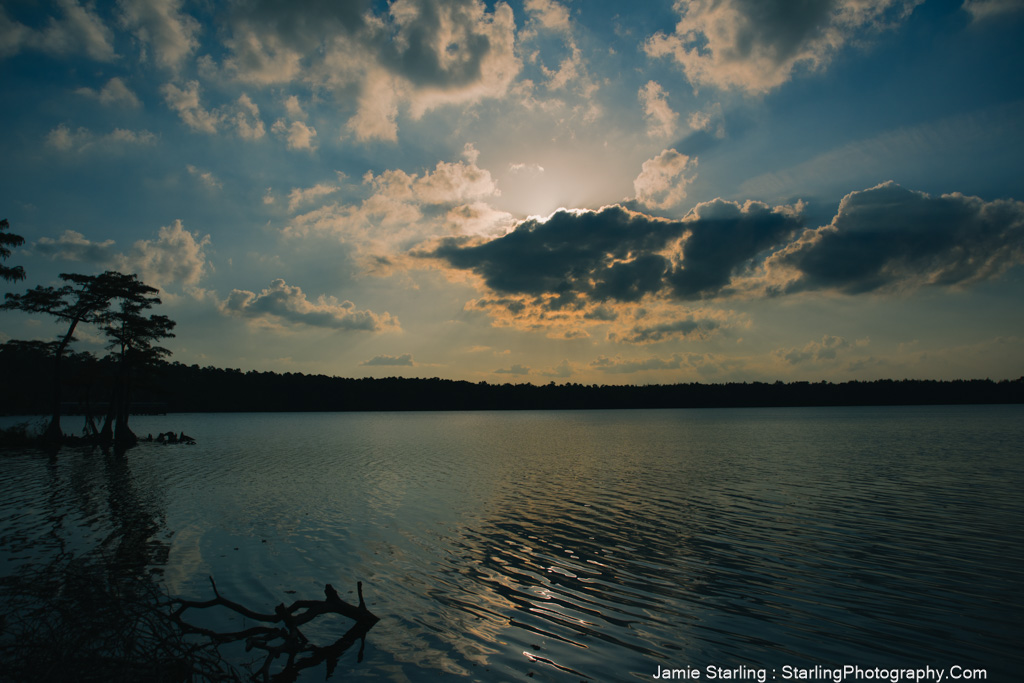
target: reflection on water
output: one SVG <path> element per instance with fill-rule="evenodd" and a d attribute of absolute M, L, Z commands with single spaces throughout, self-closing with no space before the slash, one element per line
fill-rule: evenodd
<path fill-rule="evenodd" d="M 209 598 L 207 575 L 238 602 L 265 607 L 319 592 L 325 583 L 347 588 L 362 579 L 370 609 L 382 618 L 368 637 L 364 662 L 345 655 L 332 679 L 432 680 L 443 672 L 479 680 L 648 680 L 659 668 L 804 666 L 966 666 L 988 668 L 991 680 L 1011 680 L 1024 666 L 1019 596 L 1024 588 L 1022 407 L 935 407 L 931 408 L 377 414 L 189 415 L 137 418 L 139 433 L 186 429 L 199 443 L 191 447 L 142 444 L 121 458 L 64 450 L 55 458 L 28 453 L 3 458 L 8 475 L 0 485 L 0 574 L 52 553 L 104 547 L 126 572 L 158 567 L 169 592 L 190 599 Z M 310 638 L 348 625 L 326 624 Z"/>

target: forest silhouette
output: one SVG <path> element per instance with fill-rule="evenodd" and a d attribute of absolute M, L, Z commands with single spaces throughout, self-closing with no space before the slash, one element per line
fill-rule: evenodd
<path fill-rule="evenodd" d="M 528 410 L 892 405 L 980 404 L 1024 403 L 1024 378 L 996 381 L 985 379 L 941 381 L 909 379 L 841 382 L 749 382 L 636 385 L 493 383 L 431 378 L 348 378 L 313 374 L 247 371 L 160 361 L 149 364 L 133 387 L 133 412 L 245 412 L 467 410 Z M 0 348 L 0 374 L 9 380 L 9 389 L 0 398 L 0 413 L 25 415 L 48 414 L 53 367 L 45 352 L 33 345 L 7 344 Z M 94 398 L 104 394 L 101 385 L 112 373 L 112 359 L 97 359 L 89 354 L 75 353 L 64 358 L 62 380 L 63 413 L 83 415 L 88 407 L 95 412 L 104 409 Z"/>
<path fill-rule="evenodd" d="M 628 385 L 503 383 L 496 384 L 433 378 L 354 378 L 205 367 L 166 361 L 171 352 L 155 343 L 172 335 L 175 322 L 162 315 L 143 315 L 150 308 L 160 303 L 156 290 L 140 281 L 137 276 L 108 271 L 99 275 L 62 274 L 63 287 L 37 287 L 22 294 L 7 294 L 1 308 L 51 315 L 69 326 L 56 342 L 10 341 L 0 346 L 0 374 L 8 388 L 0 394 L 0 415 L 51 415 L 46 434 L 51 440 L 65 439 L 60 417 L 65 414 L 85 415 L 82 437 L 131 444 L 137 439 L 127 425 L 132 412 L 227 412 L 592 409 L 972 404 L 1024 403 L 1024 376 L 1015 380 L 890 380 L 832 382 L 749 382 Z M 78 323 L 96 324 L 108 336 L 110 354 L 103 358 L 70 349 Z M 9 222 L 0 221 L 0 262 L 25 241 L 9 231 Z M 26 279 L 23 268 L 3 266 L 0 278 L 9 281 Z M 93 415 L 106 413 L 103 429 L 97 429 Z M 105 403 L 96 401 L 96 396 L 108 396 Z"/>

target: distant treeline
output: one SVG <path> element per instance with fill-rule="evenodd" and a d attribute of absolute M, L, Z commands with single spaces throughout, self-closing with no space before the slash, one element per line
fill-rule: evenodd
<path fill-rule="evenodd" d="M 356 411 L 661 408 L 888 405 L 975 404 L 1024 403 L 1024 377 L 1014 380 L 884 380 L 835 383 L 821 382 L 630 385 L 562 384 L 496 384 L 440 379 L 397 378 L 357 379 L 295 373 L 258 372 L 171 363 L 160 363 L 135 392 L 134 399 L 145 412 L 158 406 L 167 412 Z M 46 357 L 24 349 L 0 348 L 0 375 L 7 387 L 0 394 L 0 412 L 7 414 L 45 414 L 48 409 L 51 363 Z M 78 353 L 66 359 L 64 400 L 68 412 L 80 412 L 106 393 L 97 384 L 106 374 L 97 370 L 98 359 Z"/>

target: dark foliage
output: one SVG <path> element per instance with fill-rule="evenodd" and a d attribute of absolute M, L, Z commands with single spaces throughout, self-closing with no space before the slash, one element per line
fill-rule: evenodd
<path fill-rule="evenodd" d="M 0 261 L 5 260 L 11 255 L 10 248 L 20 246 L 24 244 L 24 238 L 19 235 L 8 232 L 9 228 L 9 223 L 7 219 L 2 219 L 0 222 Z M 8 281 L 14 281 L 23 280 L 25 277 L 24 269 L 20 266 L 11 267 L 0 264 L 0 279 Z"/>
<path fill-rule="evenodd" d="M 180 629 L 157 585 L 145 578 L 113 575 L 105 564 L 92 559 L 64 557 L 45 567 L 24 570 L 17 576 L 0 579 L 0 603 L 5 607 L 0 622 L 0 681 L 23 682 L 48 681 L 158 682 L 186 681 L 215 683 L 244 680 L 243 676 L 222 659 L 215 644 L 206 639 L 191 638 Z"/>
<path fill-rule="evenodd" d="M 146 384 L 135 389 L 136 406 L 159 406 L 161 412 L 356 411 L 662 408 L 971 404 L 1024 403 L 1024 380 L 879 380 L 866 382 L 820 383 L 800 382 L 650 385 L 508 384 L 413 378 L 355 379 L 293 373 L 255 372 L 173 363 L 155 365 Z M 47 411 L 46 357 L 26 347 L 10 346 L 0 348 L 0 375 L 12 378 L 10 395 L 0 396 L 0 411 L 9 414 L 36 414 Z M 83 383 L 90 375 L 90 363 L 98 362 L 79 356 L 68 360 L 66 395 L 69 399 L 87 393 Z"/>

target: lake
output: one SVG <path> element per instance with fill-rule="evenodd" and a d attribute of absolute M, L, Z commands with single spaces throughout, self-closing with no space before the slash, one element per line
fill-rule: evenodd
<path fill-rule="evenodd" d="M 89 449 L 64 448 L 55 459 L 35 452 L 0 455 L 0 576 L 62 553 L 85 553 L 99 547 L 135 571 L 145 564 L 171 595 L 198 600 L 211 598 L 210 575 L 224 596 L 263 612 L 298 598 L 319 599 L 330 582 L 351 602 L 357 580 L 379 621 L 367 635 L 361 663 L 354 648 L 343 655 L 330 680 L 427 681 L 443 677 L 485 681 L 622 681 L 701 676 L 700 680 L 834 680 L 837 667 L 860 667 L 877 677 L 894 668 L 939 669 L 967 677 L 984 669 L 989 681 L 1020 680 L 1024 666 L 1024 405 L 615 411 L 236 414 L 178 414 L 132 418 L 137 434 L 185 431 L 199 442 L 194 446 L 142 443 L 117 459 Z M 349 626 L 342 620 L 306 632 L 329 642 Z M 300 680 L 325 680 L 324 665 L 306 671 Z M 65 417 L 64 430 L 77 429 L 81 418 Z"/>

